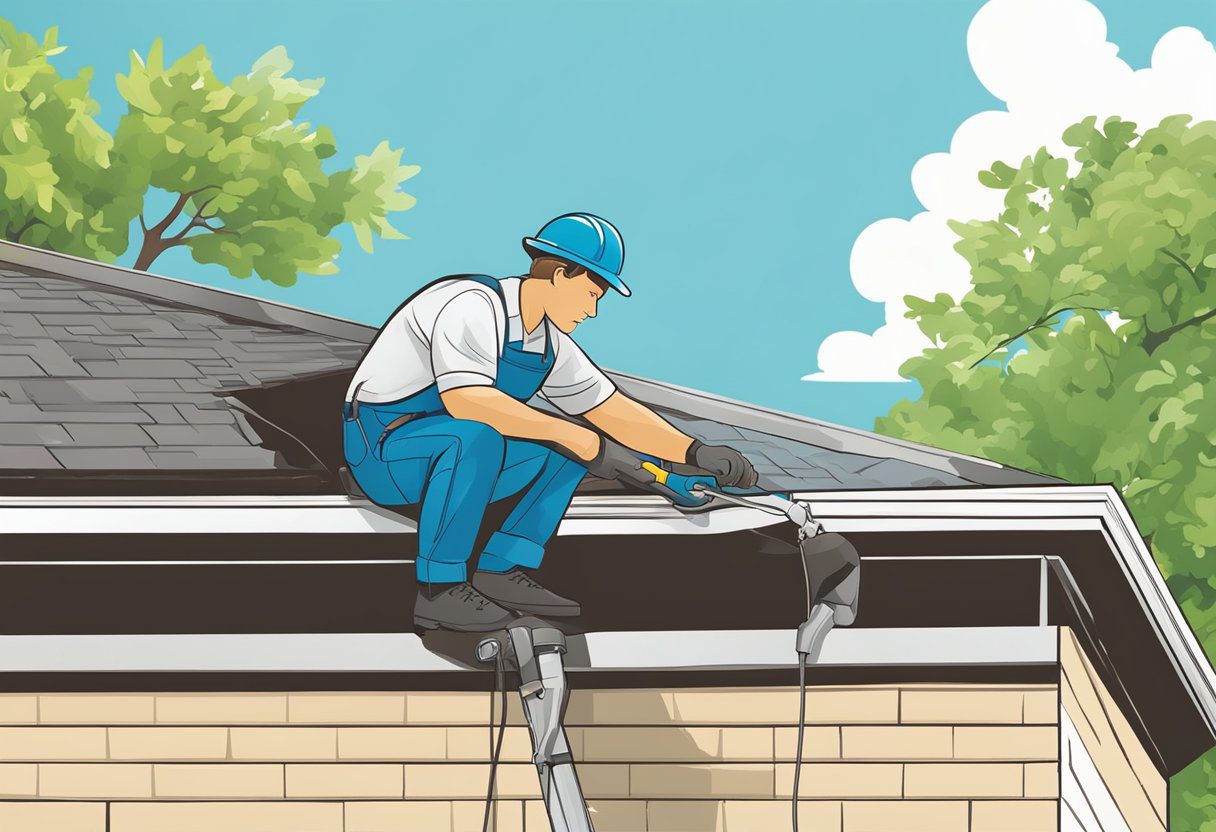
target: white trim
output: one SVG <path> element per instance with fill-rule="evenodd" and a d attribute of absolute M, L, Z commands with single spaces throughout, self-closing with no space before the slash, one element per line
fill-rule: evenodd
<path fill-rule="evenodd" d="M 937 531 L 1099 531 L 1104 535 L 1124 575 L 1209 729 L 1216 735 L 1216 674 L 1168 589 L 1119 494 L 1110 485 L 1088 486 L 1047 486 L 799 493 L 796 497 L 808 501 L 815 516 L 831 531 Z M 291 533 L 413 533 L 412 522 L 367 502 L 340 497 L 251 497 L 179 498 L 0 497 L 0 533 L 191 533 L 238 532 Z M 732 507 L 697 513 L 680 512 L 658 497 L 577 495 L 559 529 L 561 535 L 661 534 L 716 534 L 784 522 L 759 510 Z"/>
<path fill-rule="evenodd" d="M 826 637 L 817 666 L 960 666 L 1056 664 L 1058 631 L 1056 627 L 962 627 L 958 628 L 914 628 L 834 629 Z M 744 669 L 796 667 L 795 630 L 746 630 L 742 631 L 683 631 L 591 633 L 585 636 L 592 668 L 614 670 L 735 668 Z"/>
<path fill-rule="evenodd" d="M 422 672 L 465 669 L 428 649 L 415 633 L 329 634 L 0 635 L 0 672 Z M 827 666 L 964 666 L 1056 664 L 1057 629 L 1053 627 L 996 627 L 982 628 L 838 629 L 828 634 L 819 664 Z M 795 630 L 753 630 L 747 631 L 601 632 L 569 637 L 568 671 L 716 670 L 795 668 Z"/>
<path fill-rule="evenodd" d="M 1059 712 L 1060 724 L 1060 774 L 1063 828 L 1079 832 L 1132 832 L 1105 783 L 1097 767 L 1066 710 L 1061 708 Z"/>

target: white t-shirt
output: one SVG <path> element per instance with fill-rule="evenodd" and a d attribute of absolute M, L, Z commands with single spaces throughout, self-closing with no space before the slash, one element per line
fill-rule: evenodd
<path fill-rule="evenodd" d="M 423 290 L 394 313 L 358 365 L 346 396 L 349 401 L 356 386 L 362 384 L 358 398 L 363 403 L 385 403 L 400 400 L 435 384 L 440 392 L 464 386 L 493 386 L 504 340 L 522 342 L 522 350 L 544 354 L 547 337 L 553 345 L 554 362 L 539 395 L 567 414 L 578 415 L 601 404 L 617 389 L 569 336 L 545 319 L 530 333 L 523 331 L 519 305 L 520 277 L 500 280 L 507 308 L 492 288 L 470 279 L 442 281 Z"/>

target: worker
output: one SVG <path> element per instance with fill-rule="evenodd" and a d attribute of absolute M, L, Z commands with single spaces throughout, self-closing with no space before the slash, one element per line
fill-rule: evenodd
<path fill-rule="evenodd" d="M 388 507 L 419 504 L 415 626 L 482 633 L 505 627 L 516 615 L 575 616 L 580 604 L 544 588 L 533 576 L 579 482 L 587 472 L 609 478 L 637 476 L 637 458 L 623 446 L 658 459 L 694 465 L 725 486 L 753 487 L 757 477 L 743 454 L 727 446 L 703 444 L 620 392 L 569 336 L 582 320 L 596 316 L 598 304 L 608 290 L 631 295 L 621 277 L 624 249 L 620 234 L 609 221 L 586 212 L 558 216 L 522 243 L 532 262 L 526 275 L 497 279 L 482 275 L 455 275 L 430 283 L 402 303 L 375 337 L 354 373 L 344 404 L 344 452 L 354 481 L 373 502 Z M 488 504 L 518 493 L 522 496 L 479 553 L 472 551 Z M 596 430 L 529 405 L 537 394 L 562 413 L 581 417 Z"/>

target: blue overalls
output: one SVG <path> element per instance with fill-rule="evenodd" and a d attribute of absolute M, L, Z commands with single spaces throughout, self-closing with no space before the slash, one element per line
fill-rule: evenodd
<path fill-rule="evenodd" d="M 418 526 L 419 552 L 415 570 L 419 582 L 458 582 L 468 580 L 468 563 L 483 516 L 489 503 L 523 491 L 523 495 L 480 554 L 476 569 L 503 573 L 517 566 L 535 569 L 541 563 L 545 544 L 553 534 L 587 468 L 535 442 L 504 437 L 493 428 L 478 421 L 457 419 L 446 413 L 435 384 L 397 402 L 377 404 L 346 402 L 343 413 L 345 457 L 355 480 L 372 501 L 385 507 L 422 503 Z M 493 387 L 521 402 L 528 400 L 540 390 L 555 360 L 552 343 L 547 339 L 543 355 L 522 350 L 522 341 L 504 341 Z M 489 276 L 463 276 L 494 289 L 506 305 L 499 282 Z"/>

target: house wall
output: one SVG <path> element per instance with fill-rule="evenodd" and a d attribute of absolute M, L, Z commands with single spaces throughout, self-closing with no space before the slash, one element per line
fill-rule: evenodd
<path fill-rule="evenodd" d="M 1062 627 L 1060 647 L 1061 679 L 1062 829 L 1083 832 L 1143 832 L 1164 832 L 1168 826 L 1168 782 L 1157 770 L 1132 728 L 1127 716 L 1116 704 L 1071 630 Z"/>
<path fill-rule="evenodd" d="M 0 828 L 10 832 L 53 829 L 62 832 L 253 832 L 370 832 L 479 830 L 487 775 L 489 694 L 461 692 L 357 693 L 283 693 L 244 694 L 11 694 L 0 697 Z M 809 692 L 801 812 L 803 830 L 980 832 L 1056 830 L 1058 808 L 1058 689 L 1054 686 L 951 685 L 814 687 Z M 599 832 L 618 830 L 781 830 L 789 827 L 798 695 L 796 688 L 774 688 L 575 691 L 568 712 L 569 735 Z M 499 830 L 548 829 L 516 695 L 511 696 L 499 783 Z"/>

